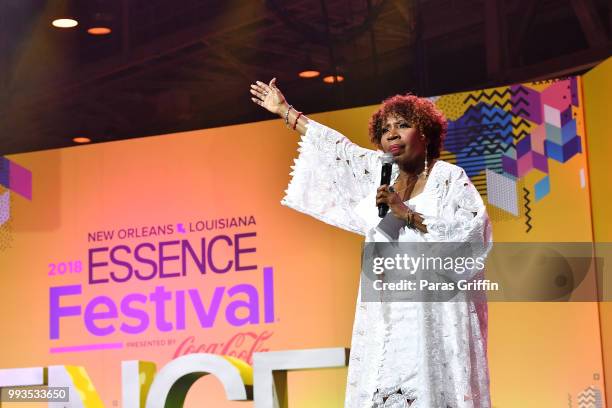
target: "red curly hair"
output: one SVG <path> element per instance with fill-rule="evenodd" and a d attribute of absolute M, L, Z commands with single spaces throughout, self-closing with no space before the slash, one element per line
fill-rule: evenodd
<path fill-rule="evenodd" d="M 388 116 L 393 115 L 398 115 L 408 121 L 411 127 L 416 129 L 428 139 L 428 155 L 430 159 L 438 158 L 447 132 L 447 122 L 442 112 L 437 108 L 433 102 L 425 98 L 420 98 L 411 94 L 404 95 L 396 95 L 383 101 L 381 106 L 371 117 L 369 123 L 369 133 L 370 139 L 373 144 L 380 145 L 381 139 L 383 133 L 382 128 Z"/>

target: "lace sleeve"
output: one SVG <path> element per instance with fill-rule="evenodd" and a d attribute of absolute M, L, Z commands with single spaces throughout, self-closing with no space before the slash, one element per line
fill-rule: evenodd
<path fill-rule="evenodd" d="M 422 224 L 427 225 L 428 232 L 422 235 L 426 242 L 441 242 L 446 244 L 440 246 L 440 250 L 444 252 L 452 252 L 485 259 L 492 246 L 492 231 L 486 208 L 479 193 L 462 168 L 456 167 L 453 171 L 437 180 L 438 190 L 438 207 L 436 216 L 426 216 Z M 448 276 L 452 278 L 467 279 L 473 279 L 481 270 L 474 269 L 460 276 Z"/>
<path fill-rule="evenodd" d="M 298 150 L 299 154 L 292 167 L 291 179 L 281 204 L 314 217 L 326 223 L 360 234 L 364 234 L 364 222 L 353 210 L 357 203 L 369 194 L 376 185 L 375 176 L 379 171 L 381 153 L 360 147 L 338 132 L 310 119 L 306 134 L 302 136 Z"/>

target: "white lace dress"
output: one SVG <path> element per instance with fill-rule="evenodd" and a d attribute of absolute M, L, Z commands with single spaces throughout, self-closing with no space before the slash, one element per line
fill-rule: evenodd
<path fill-rule="evenodd" d="M 454 302 L 362 302 L 359 292 L 355 313 L 345 401 L 345 408 L 379 408 L 386 407 L 437 408 L 490 407 L 488 366 L 486 353 L 487 335 L 487 310 L 485 302 L 462 301 Z M 312 216 L 324 222 L 365 236 L 366 241 L 384 241 L 389 239 L 376 228 L 379 222 L 374 199 L 379 182 L 382 152 L 362 148 L 334 130 L 310 120 L 307 131 L 299 144 L 299 155 L 292 167 L 292 177 L 282 204 Z M 424 215 L 424 223 L 429 230 L 426 234 L 405 227 L 401 230 L 398 242 L 482 242 L 481 256 L 486 256 L 492 241 L 490 224 L 480 195 L 460 167 L 438 160 L 432 169 L 422 193 L 406 202 L 409 207 Z M 398 176 L 398 168 L 394 165 L 392 179 Z"/>

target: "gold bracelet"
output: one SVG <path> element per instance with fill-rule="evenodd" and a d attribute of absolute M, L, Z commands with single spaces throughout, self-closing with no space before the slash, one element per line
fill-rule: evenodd
<path fill-rule="evenodd" d="M 407 226 L 410 228 L 414 228 L 414 213 L 412 210 L 408 209 L 407 210 L 405 221 L 407 222 Z"/>

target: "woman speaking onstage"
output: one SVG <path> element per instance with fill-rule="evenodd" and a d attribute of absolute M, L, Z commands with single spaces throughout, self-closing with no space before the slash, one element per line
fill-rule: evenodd
<path fill-rule="evenodd" d="M 411 95 L 397 95 L 386 100 L 370 119 L 369 136 L 377 150 L 361 148 L 336 131 L 308 118 L 289 105 L 273 79 L 268 84 L 258 81 L 251 86 L 252 101 L 279 116 L 286 126 L 302 134 L 299 152 L 283 204 L 327 223 L 365 236 L 367 242 L 389 242 L 389 236 L 380 230 L 377 204 L 387 204 L 395 221 L 402 222 L 397 242 L 480 242 L 482 256 L 486 256 L 492 241 L 491 228 L 482 199 L 462 168 L 438 159 L 447 126 L 445 118 L 431 101 Z M 359 291 L 352 336 L 345 403 L 345 408 L 437 408 L 490 407 L 487 355 L 487 301 L 421 302 L 363 302 Z M 379 186 L 383 153 L 391 153 L 393 157 L 391 184 Z"/>

